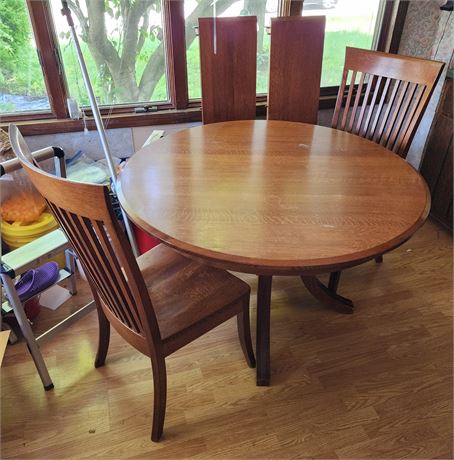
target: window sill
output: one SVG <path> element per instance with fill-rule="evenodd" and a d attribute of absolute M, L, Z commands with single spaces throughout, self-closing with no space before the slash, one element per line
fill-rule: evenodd
<path fill-rule="evenodd" d="M 113 114 L 108 117 L 103 119 L 106 129 L 110 129 L 139 126 L 147 126 L 165 124 L 183 123 L 197 121 L 201 120 L 201 108 L 192 108 L 185 110 L 165 110 L 156 112 L 136 114 L 134 113 L 127 113 Z M 83 131 L 85 126 L 83 120 L 61 119 L 43 119 L 35 120 L 19 121 L 15 122 L 23 135 L 31 135 L 50 134 Z M 86 117 L 86 125 L 89 130 L 96 130 L 96 125 L 93 117 Z M 9 123 L 1 123 L 0 128 L 7 130 Z"/>
<path fill-rule="evenodd" d="M 106 129 L 111 129 L 168 124 L 184 123 L 202 121 L 200 103 L 193 103 L 194 106 L 184 110 L 167 109 L 148 113 L 114 113 L 107 117 L 103 117 Z M 22 121 L 21 120 L 14 122 L 19 127 L 22 134 L 27 136 L 32 135 L 50 134 L 83 131 L 84 129 L 84 124 L 83 120 L 77 120 L 48 118 L 46 119 L 30 119 Z M 332 95 L 321 95 L 319 108 L 323 109 L 334 108 L 336 97 Z M 266 116 L 266 101 L 264 97 L 263 99 L 257 102 L 257 116 Z M 89 130 L 96 130 L 96 125 L 93 117 L 86 117 L 86 125 Z M 7 130 L 9 123 L 0 123 L 0 128 Z"/>

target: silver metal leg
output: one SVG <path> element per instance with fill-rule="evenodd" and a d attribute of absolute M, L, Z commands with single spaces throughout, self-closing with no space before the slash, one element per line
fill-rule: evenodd
<path fill-rule="evenodd" d="M 73 295 L 77 294 L 76 279 L 76 267 L 75 256 L 72 250 L 71 249 L 67 249 L 66 251 L 65 249 L 66 268 L 68 269 L 71 274 L 72 275 L 68 278 L 69 286 L 68 286 L 70 294 Z"/>
<path fill-rule="evenodd" d="M 23 335 L 26 340 L 29 349 L 43 384 L 45 390 L 49 390 L 53 388 L 53 383 L 48 372 L 47 368 L 34 335 L 27 318 L 21 301 L 20 300 L 15 289 L 13 280 L 7 274 L 2 274 L 1 277 L 6 294 L 11 305 Z"/>

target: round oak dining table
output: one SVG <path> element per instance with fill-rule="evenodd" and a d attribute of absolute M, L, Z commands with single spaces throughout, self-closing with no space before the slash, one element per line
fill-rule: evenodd
<path fill-rule="evenodd" d="M 117 191 L 122 207 L 135 224 L 167 245 L 194 259 L 231 271 L 258 274 L 256 344 L 258 385 L 270 385 L 270 304 L 272 275 L 298 275 L 313 295 L 341 311 L 352 311 L 353 303 L 329 289 L 316 278 L 318 274 L 338 271 L 367 261 L 395 248 L 410 238 L 426 219 L 430 208 L 430 196 L 424 180 L 405 160 L 374 142 L 346 132 L 309 124 L 280 121 L 249 120 L 217 123 L 187 129 L 163 138 L 143 148 L 130 159 L 121 173 Z"/>

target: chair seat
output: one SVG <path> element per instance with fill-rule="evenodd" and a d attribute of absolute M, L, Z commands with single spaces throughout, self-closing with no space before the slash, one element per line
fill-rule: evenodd
<path fill-rule="evenodd" d="M 238 313 L 243 307 L 238 301 L 244 296 L 249 296 L 250 290 L 249 285 L 226 271 L 219 269 L 191 260 L 163 244 L 160 244 L 138 258 L 137 262 L 144 278 L 156 315 L 160 330 L 162 341 L 168 340 L 176 335 L 180 335 L 195 325 L 199 325 L 206 320 L 216 321 L 216 317 L 219 316 L 219 324 L 233 315 L 225 308 L 230 304 Z"/>

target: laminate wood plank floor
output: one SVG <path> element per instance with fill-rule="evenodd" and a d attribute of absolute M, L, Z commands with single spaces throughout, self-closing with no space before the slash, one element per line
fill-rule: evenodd
<path fill-rule="evenodd" d="M 92 313 L 41 347 L 56 389 L 45 393 L 24 343 L 8 346 L 1 374 L 2 458 L 277 458 L 410 459 L 453 458 L 452 293 L 452 237 L 434 223 L 428 222 L 410 241 L 392 253 L 385 255 L 383 264 L 368 263 L 343 272 L 339 292 L 355 300 L 356 309 L 354 315 L 342 315 L 320 305 L 305 289 L 298 277 L 278 277 L 273 281 L 271 331 L 272 387 L 255 387 L 255 371 L 246 367 L 238 341 L 235 321 L 229 321 L 168 358 L 168 406 L 164 437 L 158 445 L 149 440 L 153 397 L 152 376 L 148 359 L 130 347 L 114 332 L 105 368 L 93 368 L 97 334 L 96 312 Z M 45 329 L 60 314 L 43 311 L 34 326 L 36 330 Z M 89 294 L 80 281 L 80 291 L 68 308 L 72 309 L 85 302 Z M 253 286 L 252 323 L 254 330 L 256 277 L 239 275 Z"/>

